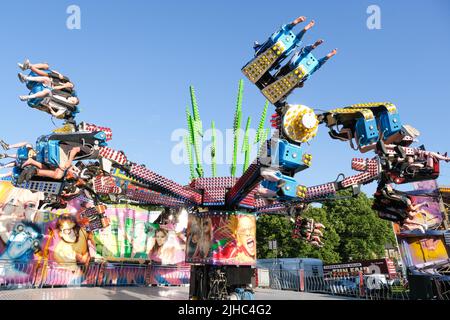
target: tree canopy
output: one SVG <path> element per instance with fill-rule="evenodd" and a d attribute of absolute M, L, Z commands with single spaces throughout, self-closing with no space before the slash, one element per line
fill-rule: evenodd
<path fill-rule="evenodd" d="M 304 212 L 302 216 L 315 219 L 326 226 L 323 239 L 324 248 L 316 248 L 301 239 L 292 239 L 293 222 L 289 218 L 278 215 L 261 215 L 258 219 L 257 226 L 258 258 L 275 258 L 276 254 L 280 258 L 307 257 L 320 259 L 327 263 L 347 262 L 353 260 L 377 259 L 384 256 L 385 244 L 395 244 L 395 236 L 390 222 L 380 219 L 375 211 L 371 209 L 372 201 L 363 193 L 356 197 L 351 197 L 351 191 L 340 191 L 337 199 L 323 203 L 322 207 L 311 207 Z M 278 248 L 277 252 L 269 249 L 269 240 L 277 240 Z"/>

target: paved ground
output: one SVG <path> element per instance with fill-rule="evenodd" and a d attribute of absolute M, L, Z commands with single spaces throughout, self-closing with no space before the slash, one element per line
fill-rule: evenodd
<path fill-rule="evenodd" d="M 82 288 L 59 288 L 37 289 L 26 289 L 6 290 L 0 291 L 0 300 L 188 300 L 189 287 L 96 287 L 90 288 L 84 287 Z M 256 300 L 347 300 L 351 298 L 333 296 L 320 294 L 305 293 L 290 291 L 257 288 L 255 291 Z"/>

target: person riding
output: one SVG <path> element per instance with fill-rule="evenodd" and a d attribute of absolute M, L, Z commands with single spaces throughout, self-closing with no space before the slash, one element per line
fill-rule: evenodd
<path fill-rule="evenodd" d="M 255 56 L 271 47 L 282 35 L 288 33 L 298 24 L 306 21 L 306 17 L 300 16 L 290 23 L 282 26 L 279 30 L 272 34 L 271 37 L 262 44 L 259 44 L 256 40 L 253 47 L 255 52 Z M 315 24 L 314 19 L 309 23 L 308 23 L 296 37 L 299 43 L 307 31 L 311 29 Z"/>
<path fill-rule="evenodd" d="M 301 62 L 305 58 L 315 49 L 324 42 L 321 38 L 314 43 L 314 44 L 306 46 L 301 49 L 294 54 L 288 63 L 284 66 L 276 73 L 274 77 L 277 78 L 281 77 L 287 74 L 296 68 Z M 318 60 L 317 66 L 311 71 L 309 73 L 305 78 L 299 85 L 299 87 L 303 87 L 304 81 L 308 77 L 309 77 L 314 73 L 318 71 L 327 61 L 337 53 L 337 49 L 334 49 L 324 57 Z"/>
<path fill-rule="evenodd" d="M 54 84 L 54 86 L 58 86 L 67 83 L 71 83 L 70 79 L 59 72 L 51 69 L 47 63 L 43 63 L 31 64 L 27 58 L 24 63 L 18 63 L 19 68 L 23 70 L 23 71 L 30 70 L 29 76 L 39 76 L 49 78 Z M 32 83 L 26 83 L 31 87 L 35 85 L 32 82 L 34 80 L 26 80 L 24 75 L 19 73 L 18 75 L 21 82 L 28 81 Z M 67 90 L 70 92 L 70 89 Z M 73 83 L 72 86 L 73 89 Z"/>
<path fill-rule="evenodd" d="M 48 64 L 32 64 L 27 60 L 22 64 L 18 64 L 23 71 L 30 69 L 32 71 L 28 76 L 20 73 L 18 74 L 20 81 L 26 83 L 31 92 L 27 95 L 23 95 L 19 96 L 20 100 L 27 101 L 28 106 L 32 108 L 36 108 L 41 110 L 47 112 L 57 118 L 73 117 L 73 114 L 79 112 L 77 106 L 80 102 L 77 93 L 74 89 L 74 85 L 69 78 L 56 71 L 50 70 Z"/>
<path fill-rule="evenodd" d="M 78 174 L 78 170 L 72 166 L 72 162 L 74 161 L 78 154 L 90 154 L 93 150 L 88 146 L 75 144 L 61 141 L 55 146 L 45 142 L 43 148 L 39 150 L 36 159 L 30 158 L 24 162 L 21 166 L 23 169 L 18 179 L 18 184 L 29 180 L 34 176 L 50 178 L 56 180 L 61 180 L 67 173 Z M 49 154 L 49 148 L 53 148 L 55 152 L 55 157 L 49 157 L 48 163 L 43 163 L 44 161 L 43 152 Z"/>
<path fill-rule="evenodd" d="M 36 152 L 31 144 L 27 142 L 22 142 L 14 144 L 8 144 L 2 140 L 0 140 L 0 146 L 6 151 L 12 149 L 17 149 L 17 152 L 14 154 L 0 154 L 0 158 L 10 158 L 15 159 L 7 164 L 0 165 L 0 169 L 13 168 L 21 165 L 27 160 L 36 156 Z M 0 174 L 0 179 L 8 178 L 13 176 L 13 171 L 4 174 Z"/>

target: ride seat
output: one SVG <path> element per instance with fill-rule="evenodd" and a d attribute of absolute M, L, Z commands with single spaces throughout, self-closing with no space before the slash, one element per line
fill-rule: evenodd
<path fill-rule="evenodd" d="M 50 97 L 48 97 L 44 99 L 41 103 L 42 105 L 58 109 L 64 108 L 72 112 L 76 111 L 77 107 L 76 105 L 69 103 L 66 101 L 64 96 L 56 94 L 54 94 Z"/>

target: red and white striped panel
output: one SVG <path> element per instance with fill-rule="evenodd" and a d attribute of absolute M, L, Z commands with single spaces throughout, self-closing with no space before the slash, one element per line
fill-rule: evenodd
<path fill-rule="evenodd" d="M 255 195 L 259 186 L 257 186 L 239 203 L 239 205 L 243 205 L 249 207 L 254 207 L 256 206 L 256 202 Z"/>
<path fill-rule="evenodd" d="M 352 169 L 358 171 L 366 171 L 374 174 L 379 172 L 379 164 L 377 160 L 373 159 L 353 158 L 352 161 Z"/>
<path fill-rule="evenodd" d="M 353 158 L 352 160 L 352 164 L 351 166 L 353 170 L 360 171 L 365 171 L 367 166 L 366 161 L 366 159 L 360 158 Z"/>
<path fill-rule="evenodd" d="M 167 191 L 172 195 L 176 197 L 180 197 L 188 200 L 197 204 L 201 204 L 201 199 L 202 197 L 200 193 L 178 184 L 173 181 L 153 172 L 145 167 L 136 164 L 132 164 L 130 171 L 130 175 L 135 178 L 143 180 L 146 184 L 154 185 L 159 188 Z"/>
<path fill-rule="evenodd" d="M 377 179 L 378 175 L 378 173 L 364 172 L 366 173 L 363 173 L 345 178 L 341 183 L 344 188 L 352 186 L 352 185 L 365 184 L 369 183 Z"/>
<path fill-rule="evenodd" d="M 398 154 L 396 150 L 395 152 L 396 145 L 386 145 L 387 153 L 387 154 L 393 156 L 397 156 Z M 412 148 L 408 147 L 403 147 L 403 149 L 406 155 L 408 156 L 412 156 L 416 154 L 417 149 Z"/>
<path fill-rule="evenodd" d="M 121 188 L 117 186 L 114 178 L 110 176 L 98 176 L 94 178 L 94 180 L 93 187 L 95 192 L 99 194 L 120 194 L 121 192 Z"/>
<path fill-rule="evenodd" d="M 328 183 L 320 185 L 307 188 L 307 192 L 306 195 L 305 200 L 310 200 L 327 196 L 334 195 L 336 194 L 336 191 L 334 183 Z"/>
<path fill-rule="evenodd" d="M 403 137 L 402 141 L 403 145 L 407 145 L 407 146 L 411 145 L 414 141 L 414 139 L 412 137 L 406 136 L 404 137 Z"/>
<path fill-rule="evenodd" d="M 271 126 L 276 129 L 279 129 L 281 125 L 281 118 L 279 114 L 276 113 L 272 115 L 271 118 L 270 123 L 271 121 Z"/>
<path fill-rule="evenodd" d="M 148 191 L 148 192 L 141 190 L 127 190 L 127 197 L 133 200 L 143 203 L 161 205 L 169 207 L 178 207 L 186 205 L 184 202 L 171 197 L 167 196 L 157 193 Z"/>
<path fill-rule="evenodd" d="M 93 132 L 102 131 L 106 134 L 106 139 L 107 141 L 112 140 L 112 131 L 110 128 L 98 126 L 91 124 L 85 123 L 83 127 L 83 129 L 89 132 Z"/>
<path fill-rule="evenodd" d="M 367 162 L 367 171 L 372 174 L 379 174 L 380 170 L 380 168 L 379 163 L 377 159 L 367 159 L 366 164 Z"/>
<path fill-rule="evenodd" d="M 247 197 L 242 200 L 239 204 L 239 206 L 249 208 L 247 207 L 254 208 L 255 206 L 255 199 L 253 198 L 251 198 L 247 196 Z"/>
<path fill-rule="evenodd" d="M 445 155 L 441 155 L 433 152 L 419 149 L 414 149 L 415 151 L 415 155 L 416 155 L 422 159 L 424 160 L 428 160 L 429 158 L 433 158 L 439 161 L 439 157 L 441 157 L 441 159 L 444 159 Z"/>
<path fill-rule="evenodd" d="M 205 189 L 203 195 L 203 203 L 222 203 L 225 201 L 225 197 L 226 193 L 227 190 L 223 188 L 224 189 Z"/>
<path fill-rule="evenodd" d="M 252 191 L 255 186 L 259 184 L 262 180 L 260 173 L 261 166 L 258 162 L 253 162 L 247 169 L 244 173 L 238 180 L 228 193 L 226 199 L 228 204 L 233 204 L 230 202 L 240 202 L 244 198 Z M 245 191 L 247 194 L 244 194 Z"/>
<path fill-rule="evenodd" d="M 377 179 L 380 172 L 378 161 L 376 158 L 372 159 L 366 159 L 356 158 L 352 160 L 352 168 L 359 171 L 363 171 L 365 172 L 352 176 L 348 177 L 343 180 L 341 184 L 345 188 L 352 186 L 352 185 L 365 184 L 369 183 Z"/>
<path fill-rule="evenodd" d="M 278 201 L 273 201 L 271 202 L 265 199 L 256 199 L 255 211 L 258 212 L 264 213 L 277 212 L 282 212 L 286 211 L 286 206 L 284 203 L 276 202 Z"/>
<path fill-rule="evenodd" d="M 108 147 L 100 147 L 99 150 L 99 156 L 119 164 L 124 166 L 127 162 L 127 157 L 121 152 L 115 150 Z"/>
<path fill-rule="evenodd" d="M 190 187 L 201 190 L 206 189 L 230 188 L 237 182 L 238 178 L 234 177 L 201 177 L 203 178 L 198 178 L 193 180 L 190 184 Z"/>
<path fill-rule="evenodd" d="M 269 202 L 269 200 L 262 198 L 259 197 L 255 199 L 255 207 L 257 208 L 264 207 L 268 205 L 273 203 L 274 202 Z"/>

